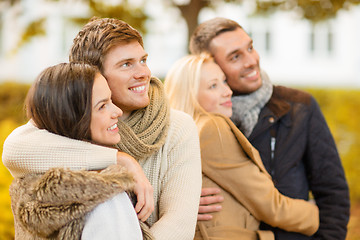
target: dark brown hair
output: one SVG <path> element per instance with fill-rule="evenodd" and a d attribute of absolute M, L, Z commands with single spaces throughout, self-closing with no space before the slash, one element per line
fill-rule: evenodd
<path fill-rule="evenodd" d="M 99 71 L 96 67 L 82 63 L 62 63 L 57 65 L 46 68 L 38 77 L 30 89 L 26 98 L 26 106 L 27 116 L 32 119 L 38 128 L 47 130 L 53 133 L 79 140 L 91 140 L 90 123 L 91 119 L 92 99 L 92 92 L 95 76 Z"/>
<path fill-rule="evenodd" d="M 224 32 L 233 31 L 239 28 L 243 29 L 238 23 L 232 20 L 218 17 L 204 22 L 197 26 L 192 35 L 190 39 L 189 48 L 191 54 L 199 54 L 203 52 L 207 52 L 210 53 L 209 45 L 212 39 Z"/>
<path fill-rule="evenodd" d="M 137 41 L 143 48 L 143 41 L 139 32 L 135 29 L 125 22 L 117 19 L 109 18 L 99 18 L 93 17 L 82 29 L 78 34 L 73 41 L 73 44 L 71 48 L 69 58 L 70 62 L 85 62 L 98 67 L 103 74 L 103 62 L 106 55 L 110 49 L 123 43 L 128 43 L 132 41 Z"/>

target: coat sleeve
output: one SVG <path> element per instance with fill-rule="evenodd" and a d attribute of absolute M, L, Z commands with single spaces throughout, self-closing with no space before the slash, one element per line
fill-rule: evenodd
<path fill-rule="evenodd" d="M 86 170 L 94 170 L 103 169 L 112 164 L 116 164 L 117 156 L 116 158 L 117 150 L 112 148 L 100 146 L 83 141 L 76 140 L 51 133 L 45 130 L 41 130 L 36 127 L 30 122 L 14 130 L 7 138 L 4 143 L 3 149 L 2 160 L 4 164 L 11 173 L 13 177 L 20 177 L 32 172 L 43 173 L 49 169 L 55 167 L 66 167 L 75 170 L 85 169 Z"/>
<path fill-rule="evenodd" d="M 315 200 L 320 212 L 320 226 L 318 232 L 314 235 L 314 239 L 342 240 L 346 239 L 347 227 L 350 211 L 349 189 L 346 181 L 344 172 L 338 152 L 333 138 L 325 120 L 316 101 L 312 98 L 312 113 L 309 120 L 308 137 L 308 146 L 305 157 L 310 174 L 309 179 L 310 188 L 314 196 Z"/>
<path fill-rule="evenodd" d="M 318 209 L 314 204 L 298 199 L 292 199 L 283 195 L 278 192 L 268 174 L 257 165 L 254 160 L 250 159 L 245 153 L 230 127 L 223 117 L 214 117 L 206 122 L 201 128 L 200 135 L 200 139 L 202 163 L 202 172 L 214 181 L 226 191 L 233 195 L 252 215 L 259 220 L 267 223 L 272 226 L 281 228 L 287 231 L 298 232 L 309 236 L 315 233 L 318 228 L 319 222 L 319 216 Z M 258 153 L 254 148 L 252 151 L 255 155 L 255 157 L 259 157 Z"/>

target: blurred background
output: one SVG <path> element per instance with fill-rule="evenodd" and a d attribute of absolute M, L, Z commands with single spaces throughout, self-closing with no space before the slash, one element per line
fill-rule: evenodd
<path fill-rule="evenodd" d="M 68 61 L 68 53 L 74 37 L 84 24 L 93 16 L 120 18 L 141 31 L 144 38 L 145 49 L 149 54 L 148 63 L 153 75 L 163 79 L 171 65 L 178 59 L 188 53 L 188 42 L 189 36 L 197 25 L 206 20 L 217 16 L 230 18 L 240 23 L 253 39 L 255 48 L 259 53 L 262 68 L 267 71 L 273 83 L 302 89 L 312 93 L 319 103 L 336 141 L 350 188 L 351 200 L 351 217 L 348 227 L 348 240 L 360 240 L 360 186 L 358 186 L 360 169 L 357 159 L 360 155 L 360 70 L 360 0 L 130 0 L 109 0 L 105 1 L 87 0 L 0 0 L 0 152 L 7 136 L 14 129 L 27 121 L 23 109 L 23 102 L 29 87 L 39 73 L 48 66 Z M 13 178 L 0 162 L 0 240 L 14 239 L 14 233 L 8 188 Z"/>

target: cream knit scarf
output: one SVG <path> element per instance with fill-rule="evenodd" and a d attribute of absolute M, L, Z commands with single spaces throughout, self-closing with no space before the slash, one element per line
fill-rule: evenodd
<path fill-rule="evenodd" d="M 170 119 L 169 118 L 170 111 L 168 102 L 166 99 L 162 82 L 153 76 L 150 81 L 150 87 L 149 92 L 150 104 L 146 107 L 135 111 L 126 119 L 118 122 L 119 132 L 121 140 L 116 146 L 119 150 L 129 154 L 139 161 L 147 158 L 162 147 L 166 139 Z"/>
<path fill-rule="evenodd" d="M 253 130 L 258 120 L 259 115 L 261 110 L 269 100 L 272 94 L 273 88 L 268 76 L 265 71 L 261 71 L 262 86 L 257 90 L 247 95 L 243 95 L 237 96 L 232 97 L 233 107 L 233 114 L 231 119 L 235 124 L 243 133 L 247 137 L 249 137 Z"/>

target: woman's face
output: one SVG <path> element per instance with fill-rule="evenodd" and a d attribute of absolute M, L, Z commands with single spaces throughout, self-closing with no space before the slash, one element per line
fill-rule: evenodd
<path fill-rule="evenodd" d="M 119 117 L 123 114 L 122 110 L 113 104 L 111 100 L 111 92 L 108 85 L 106 79 L 102 75 L 98 73 L 95 77 L 92 94 L 92 108 L 90 128 L 91 132 L 91 139 L 95 142 L 99 144 L 106 145 L 112 145 L 117 144 L 120 140 L 120 136 L 118 132 L 117 122 Z"/>
<path fill-rule="evenodd" d="M 204 62 L 201 69 L 201 74 L 198 95 L 197 99 L 200 105 L 208 112 L 215 113 L 219 113 L 231 118 L 232 112 L 232 104 L 231 100 L 232 92 L 226 82 L 226 79 L 224 73 L 216 63 L 212 61 Z"/>

